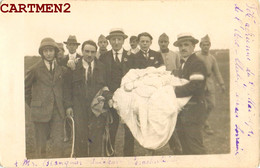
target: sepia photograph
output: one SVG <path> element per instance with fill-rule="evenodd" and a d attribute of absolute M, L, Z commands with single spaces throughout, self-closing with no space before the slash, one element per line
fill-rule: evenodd
<path fill-rule="evenodd" d="M 0 142 L 6 145 L 0 149 L 8 152 L 0 154 L 0 163 L 6 163 L 7 167 L 210 167 L 238 167 L 258 165 L 259 153 L 258 98 L 258 36 L 259 4 L 253 0 L 247 3 L 231 1 L 174 0 L 170 1 L 95 1 L 71 0 L 66 2 L 60 1 L 3 1 L 1 3 L 1 18 L 5 24 L 0 34 L 5 34 L 6 30 L 11 30 L 1 40 L 8 40 L 3 51 L 10 51 L 13 58 L 4 58 L 6 62 L 16 62 L 11 66 L 17 71 L 8 75 L 13 75 L 11 89 L 2 93 L 11 94 L 13 98 L 5 103 L 17 102 L 9 114 L 4 114 L 3 125 L 9 126 L 3 135 L 10 135 Z M 9 129 L 12 116 L 16 116 L 13 121 L 14 125 Z M 3 69 L 12 69 L 7 64 Z M 18 45 L 16 51 L 11 47 Z M 251 151 L 253 157 L 248 156 Z"/>

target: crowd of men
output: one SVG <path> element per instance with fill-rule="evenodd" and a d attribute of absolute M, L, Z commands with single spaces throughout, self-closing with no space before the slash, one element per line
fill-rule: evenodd
<path fill-rule="evenodd" d="M 150 48 L 153 38 L 149 33 L 145 32 L 141 33 L 137 36 L 131 36 L 129 41 L 131 48 L 128 52 L 122 47 L 128 37 L 122 29 L 112 29 L 108 36 L 100 35 L 97 44 L 93 40 L 88 40 L 82 43 L 81 48 L 82 55 L 78 54 L 77 50 L 80 45 L 75 36 L 70 35 L 65 43 L 69 55 L 64 55 L 65 51 L 62 43 L 57 43 L 51 38 L 44 38 L 41 42 L 39 49 L 39 53 L 42 59 L 27 71 L 25 79 L 25 97 L 26 103 L 30 108 L 31 119 L 35 126 L 36 152 L 37 158 L 53 157 L 57 158 L 64 157 L 64 141 L 68 141 L 72 138 L 75 138 L 74 150 L 74 157 L 82 157 L 115 156 L 115 141 L 120 119 L 119 115 L 112 105 L 112 100 L 113 94 L 120 86 L 121 80 L 126 73 L 131 69 L 144 69 L 151 66 L 158 67 L 165 65 L 167 71 L 171 71 L 172 75 L 189 80 L 189 83 L 175 88 L 175 93 L 177 97 L 184 97 L 191 96 L 190 100 L 179 113 L 175 130 L 169 144 L 174 154 L 206 154 L 207 151 L 203 143 L 202 131 L 204 130 L 207 134 L 214 134 L 207 120 L 210 112 L 214 109 L 215 103 L 215 92 L 213 76 L 215 75 L 223 91 L 225 91 L 225 87 L 215 57 L 211 55 L 209 51 L 211 44 L 210 39 L 207 35 L 201 39 L 200 46 L 202 51 L 195 53 L 194 49 L 199 40 L 195 39 L 190 33 L 184 33 L 179 35 L 173 45 L 179 48 L 179 54 L 169 50 L 169 38 L 164 32 L 159 38 L 158 43 L 160 47 L 160 51 L 155 51 Z M 123 152 L 124 156 L 134 156 L 134 138 L 127 125 L 124 125 L 124 146 Z M 73 117 L 75 125 L 75 137 L 72 137 L 69 127 L 64 129 L 64 125 L 66 116 Z M 48 139 L 52 139 L 51 153 L 46 153 L 46 145 Z M 94 109 L 93 102 L 97 102 L 99 106 Z M 112 49 L 108 51 L 106 47 L 110 44 Z M 148 150 L 146 151 L 152 155 L 154 151 Z"/>

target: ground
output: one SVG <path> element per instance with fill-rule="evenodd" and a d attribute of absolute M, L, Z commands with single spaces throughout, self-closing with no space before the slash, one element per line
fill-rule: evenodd
<path fill-rule="evenodd" d="M 208 154 L 226 154 L 230 152 L 230 122 L 229 99 L 229 55 L 228 50 L 224 50 L 224 52 L 214 52 L 222 75 L 225 83 L 226 88 L 226 92 L 222 94 L 220 87 L 216 85 L 216 107 L 209 117 L 209 121 L 214 131 L 214 135 L 210 135 L 204 134 L 204 143 L 208 150 Z M 29 114 L 29 109 L 27 105 L 25 110 L 26 116 L 26 154 L 27 158 L 34 158 L 34 139 L 33 135 L 34 135 L 33 125 L 30 121 Z M 116 156 L 123 156 L 123 147 L 124 141 L 123 143 L 124 130 L 121 124 L 118 130 L 116 141 Z M 25 71 L 34 63 L 39 60 L 39 57 L 25 57 Z M 155 152 L 155 155 L 171 155 L 172 153 L 167 143 L 167 145 L 160 149 Z M 143 148 L 135 141 L 135 156 L 144 156 L 145 152 L 144 148 Z M 68 142 L 66 145 L 66 152 L 65 157 L 69 157 L 71 149 L 71 146 Z"/>

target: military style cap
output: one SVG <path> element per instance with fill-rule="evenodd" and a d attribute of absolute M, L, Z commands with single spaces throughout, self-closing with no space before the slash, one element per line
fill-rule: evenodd
<path fill-rule="evenodd" d="M 105 41 L 107 40 L 105 36 L 102 34 L 98 37 L 98 41 L 106 40 Z"/>
<path fill-rule="evenodd" d="M 164 33 L 159 36 L 159 40 L 157 41 L 164 40 L 169 40 L 169 38 L 167 34 Z"/>
<path fill-rule="evenodd" d="M 208 35 L 204 36 L 202 39 L 201 37 L 201 42 L 199 43 L 205 42 L 209 42 L 210 44 L 210 39 Z"/>

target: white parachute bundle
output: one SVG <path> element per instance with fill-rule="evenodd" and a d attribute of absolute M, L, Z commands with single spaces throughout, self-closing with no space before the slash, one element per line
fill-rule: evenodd
<path fill-rule="evenodd" d="M 189 101 L 190 97 L 180 98 L 176 98 L 174 88 L 187 83 L 189 81 L 175 77 L 165 70 L 165 66 L 157 68 L 151 67 L 144 69 L 132 69 L 123 77 L 120 88 L 115 91 L 113 98 L 114 103 L 113 105 L 115 109 L 117 109 L 119 115 L 129 128 L 135 138 L 144 148 L 156 150 L 164 146 L 170 138 L 174 130 L 176 123 L 178 111 Z"/>

